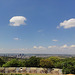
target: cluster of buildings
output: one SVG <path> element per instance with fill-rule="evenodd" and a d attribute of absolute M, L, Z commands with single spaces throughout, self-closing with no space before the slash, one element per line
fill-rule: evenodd
<path fill-rule="evenodd" d="M 46 54 L 0 54 L 0 56 L 10 57 L 19 58 L 25 59 L 26 57 L 27 59 L 30 58 L 31 56 L 42 57 L 48 57 L 52 55 L 48 54 L 50 55 Z"/>
<path fill-rule="evenodd" d="M 10 57 L 19 58 L 25 59 L 26 57 L 27 59 L 30 58 L 32 56 L 41 57 L 45 57 L 56 56 L 69 57 L 75 57 L 75 55 L 71 55 L 61 54 L 18 54 L 12 53 L 14 54 L 0 54 L 0 56 Z"/>

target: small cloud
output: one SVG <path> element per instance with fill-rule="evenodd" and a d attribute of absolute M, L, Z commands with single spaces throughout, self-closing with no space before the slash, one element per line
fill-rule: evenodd
<path fill-rule="evenodd" d="M 14 38 L 14 40 L 21 40 L 18 38 Z"/>
<path fill-rule="evenodd" d="M 34 49 L 45 49 L 45 47 L 41 46 L 36 47 L 38 46 L 33 46 Z"/>
<path fill-rule="evenodd" d="M 57 42 L 59 40 L 53 40 L 51 41 Z"/>
<path fill-rule="evenodd" d="M 33 46 L 34 49 L 37 49 L 37 46 Z"/>
<path fill-rule="evenodd" d="M 27 48 L 22 48 L 19 50 L 27 50 Z"/>
<path fill-rule="evenodd" d="M 61 46 L 61 48 L 65 48 L 69 47 L 65 44 L 66 45 Z"/>
<path fill-rule="evenodd" d="M 8 25 L 12 26 L 16 26 L 27 25 L 25 24 L 27 23 L 23 22 L 27 20 L 26 17 L 22 16 L 15 16 L 13 17 L 9 20 L 10 24 Z"/>
<path fill-rule="evenodd" d="M 72 45 L 70 46 L 71 48 L 75 47 L 75 45 Z"/>
<path fill-rule="evenodd" d="M 43 32 L 43 30 L 38 30 L 38 32 Z"/>
<path fill-rule="evenodd" d="M 57 28 L 64 27 L 62 28 L 66 29 L 70 28 L 75 27 L 75 18 L 71 18 L 73 19 L 66 20 L 62 22 L 61 22 L 59 26 L 57 26 Z"/>
<path fill-rule="evenodd" d="M 55 48 L 57 46 L 48 46 L 48 48 Z"/>
<path fill-rule="evenodd" d="M 21 50 L 25 50 L 23 47 Z"/>
<path fill-rule="evenodd" d="M 40 49 L 44 49 L 46 47 L 41 46 L 37 47 Z"/>
<path fill-rule="evenodd" d="M 59 27 L 61 26 L 57 26 L 57 29 L 61 28 Z"/>

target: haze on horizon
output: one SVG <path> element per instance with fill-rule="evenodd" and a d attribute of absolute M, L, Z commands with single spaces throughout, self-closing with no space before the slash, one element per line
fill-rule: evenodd
<path fill-rule="evenodd" d="M 34 53 L 39 54 L 37 53 L 46 54 L 75 54 L 75 11 L 74 9 L 75 5 L 75 1 L 73 0 L 1 0 L 0 3 L 0 53 Z"/>

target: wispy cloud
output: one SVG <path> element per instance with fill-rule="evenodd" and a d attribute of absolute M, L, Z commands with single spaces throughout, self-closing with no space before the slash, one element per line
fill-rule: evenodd
<path fill-rule="evenodd" d="M 43 30 L 38 30 L 38 32 L 43 32 Z"/>
<path fill-rule="evenodd" d="M 59 41 L 55 39 L 51 41 L 58 42 L 56 41 Z"/>
<path fill-rule="evenodd" d="M 38 46 L 33 46 L 34 49 L 45 49 L 45 47 L 41 46 L 36 47 Z"/>
<path fill-rule="evenodd" d="M 15 40 L 21 40 L 18 38 L 12 38 Z"/>
<path fill-rule="evenodd" d="M 37 49 L 37 46 L 33 46 L 34 49 Z"/>
<path fill-rule="evenodd" d="M 65 44 L 61 46 L 52 45 L 47 47 L 41 46 L 33 46 L 34 49 L 47 49 L 47 48 L 49 49 L 56 48 L 54 49 L 58 48 L 59 49 L 64 48 L 62 49 L 67 48 L 74 48 L 75 46 L 75 45 L 71 45 L 69 46 L 66 44 Z"/>
<path fill-rule="evenodd" d="M 42 53 L 40 54 L 44 53 L 45 55 L 45 53 L 50 54 L 74 54 L 75 52 L 75 45 L 69 45 L 69 46 L 66 44 L 59 46 L 54 45 L 46 47 L 42 46 L 33 46 L 33 48 L 16 48 L 8 49 L 4 48 L 6 49 L 1 48 L 0 51 L 0 52 L 5 53 L 5 52 L 8 53 L 9 51 L 9 53 L 13 52 L 18 53 L 36 53 L 37 54 Z M 7 50 L 7 51 L 6 52 L 6 50 Z"/>
<path fill-rule="evenodd" d="M 64 27 L 62 28 L 66 29 L 70 28 L 75 27 L 75 18 L 71 18 L 73 19 L 66 20 L 62 22 L 61 22 L 59 26 L 57 26 L 57 28 Z"/>
<path fill-rule="evenodd" d="M 15 16 L 13 17 L 9 20 L 10 24 L 8 25 L 13 26 L 17 26 L 26 25 L 25 21 L 27 20 L 26 17 L 22 16 Z"/>
<path fill-rule="evenodd" d="M 62 46 L 60 47 L 62 48 L 68 48 L 67 44 L 66 44 Z"/>
<path fill-rule="evenodd" d="M 45 47 L 41 46 L 37 47 L 40 49 L 45 49 Z"/>
<path fill-rule="evenodd" d="M 48 48 L 54 48 L 58 46 L 56 46 L 48 46 Z"/>
<path fill-rule="evenodd" d="M 65 44 L 61 46 L 54 46 L 56 45 L 50 46 L 47 47 L 50 48 L 57 48 L 61 49 L 61 48 L 65 49 L 66 47 L 66 49 L 75 48 L 75 45 L 71 45 L 69 46 L 66 44 Z"/>
<path fill-rule="evenodd" d="M 69 47 L 74 48 L 75 46 L 75 45 L 72 45 Z"/>

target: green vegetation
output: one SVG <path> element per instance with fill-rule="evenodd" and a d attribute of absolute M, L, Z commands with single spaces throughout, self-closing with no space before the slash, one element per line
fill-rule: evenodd
<path fill-rule="evenodd" d="M 49 59 L 41 59 L 40 62 L 40 66 L 44 68 L 52 68 L 53 66 L 53 62 Z"/>
<path fill-rule="evenodd" d="M 47 58 L 42 58 L 34 56 L 33 56 L 28 59 L 20 59 L 14 58 L 4 57 L 0 57 L 0 66 L 3 67 L 37 67 L 50 68 L 58 68 L 63 70 L 61 71 L 65 74 L 75 74 L 75 57 L 70 58 L 66 57 L 67 58 L 55 57 L 54 56 Z"/>
<path fill-rule="evenodd" d="M 62 70 L 64 74 L 75 74 L 75 60 L 71 61 L 68 61 L 64 62 L 63 66 L 63 70 Z"/>
<path fill-rule="evenodd" d="M 0 66 L 1 68 L 4 63 L 5 65 L 5 62 L 1 57 L 0 60 Z"/>
<path fill-rule="evenodd" d="M 24 67 L 25 66 L 23 61 L 18 60 L 14 59 L 11 60 L 6 63 L 2 65 L 4 66 L 2 67 L 22 67 L 23 66 Z"/>
<path fill-rule="evenodd" d="M 25 65 L 27 67 L 39 67 L 40 61 L 42 59 L 37 57 L 33 56 L 28 59 L 30 60 L 26 60 Z"/>

